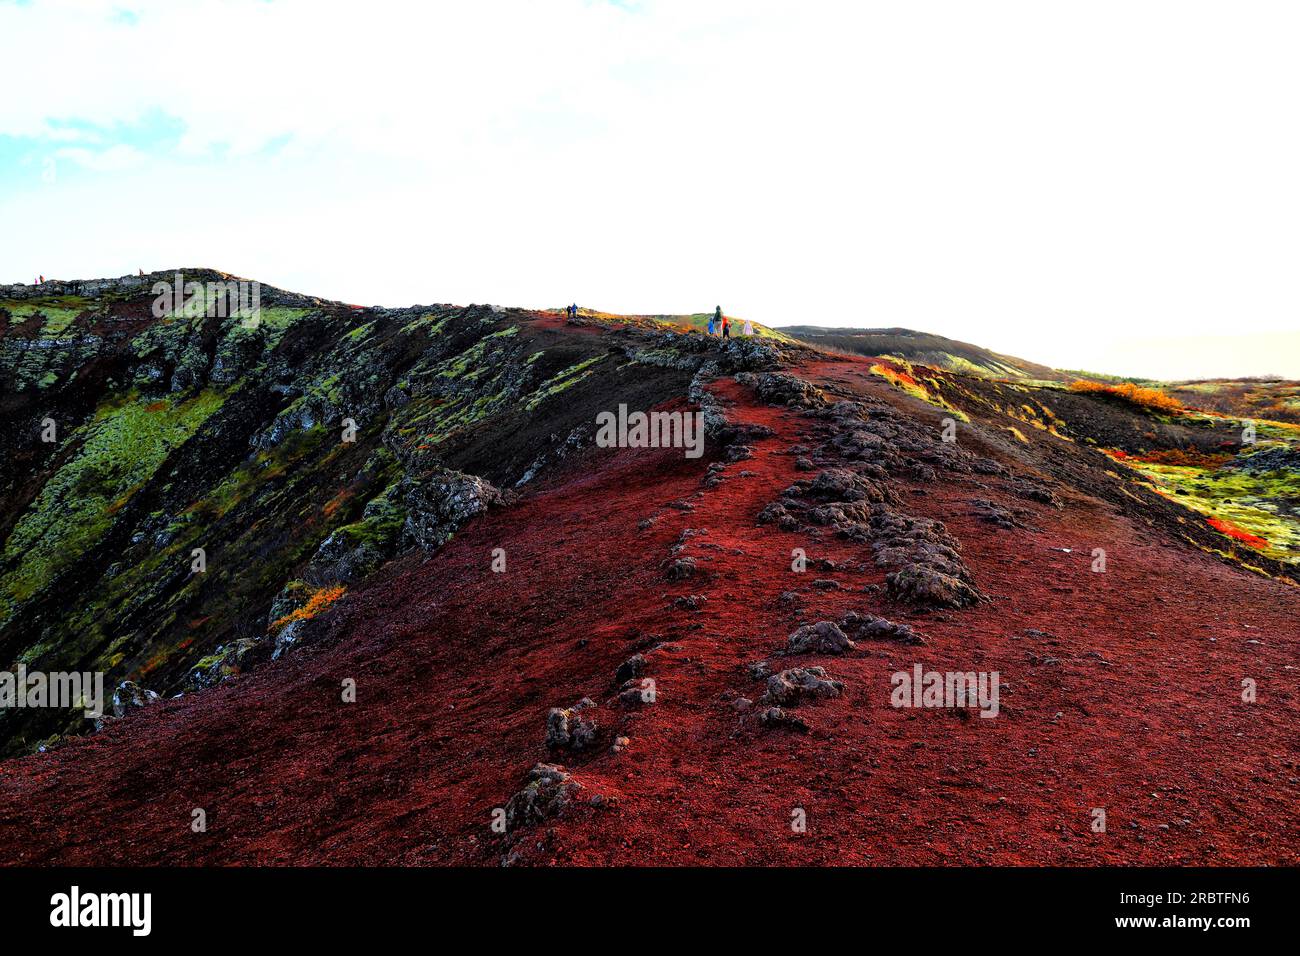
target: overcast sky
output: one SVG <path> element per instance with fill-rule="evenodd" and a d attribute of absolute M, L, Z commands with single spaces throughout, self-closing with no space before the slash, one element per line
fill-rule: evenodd
<path fill-rule="evenodd" d="M 595 0 L 429 3 L 227 0 L 0 0 L 0 282 L 108 276 L 188 265 L 209 266 L 295 290 L 366 305 L 472 301 L 544 307 L 572 301 L 613 311 L 671 313 L 723 309 L 764 323 L 915 327 L 1062 367 L 1166 377 L 1300 372 L 1300 5 L 1290 2 L 970 2 L 599 2 Z"/>

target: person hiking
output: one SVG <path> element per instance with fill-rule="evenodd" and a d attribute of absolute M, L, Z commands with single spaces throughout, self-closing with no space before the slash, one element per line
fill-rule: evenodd
<path fill-rule="evenodd" d="M 747 337 L 751 337 L 755 334 L 751 320 L 746 319 L 742 330 L 742 334 Z"/>
<path fill-rule="evenodd" d="M 714 336 L 715 332 L 715 321 L 714 317 L 710 317 L 708 321 L 707 328 L 707 333 L 710 337 Z"/>
<path fill-rule="evenodd" d="M 730 334 L 729 330 L 730 326 L 730 319 L 724 315 L 722 319 L 722 339 L 730 339 Z"/>

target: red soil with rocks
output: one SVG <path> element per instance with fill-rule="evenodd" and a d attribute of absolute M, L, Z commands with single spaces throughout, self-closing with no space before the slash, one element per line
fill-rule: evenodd
<path fill-rule="evenodd" d="M 734 402 L 731 419 L 769 425 L 777 434 L 753 442 L 754 458 L 727 465 L 720 486 L 702 486 L 709 457 L 688 461 L 676 450 L 594 450 L 516 505 L 475 520 L 429 561 L 403 560 L 334 605 L 327 639 L 209 691 L 163 703 L 48 753 L 0 763 L 0 861 L 12 864 L 497 864 L 511 848 L 519 862 L 573 864 L 1251 864 L 1300 862 L 1300 743 L 1296 736 L 1300 590 L 1250 573 L 1179 542 L 1080 490 L 1054 486 L 1065 507 L 1031 506 L 1033 530 L 998 530 L 970 513 L 973 494 L 1009 508 L 1027 506 L 991 480 L 893 481 L 907 513 L 945 521 L 988 602 L 967 610 L 920 614 L 862 587 L 885 579 L 865 544 L 755 526 L 755 514 L 799 477 L 789 446 L 810 440 L 805 413 L 758 404 L 747 389 L 723 378 L 714 390 Z M 843 696 L 797 707 L 811 731 L 764 730 L 732 702 L 763 693 L 746 665 L 770 657 L 801 621 L 835 620 L 850 609 L 912 624 L 928 641 L 923 647 L 864 641 L 843 657 L 803 656 L 779 666 L 821 665 L 845 685 Z M 890 674 L 920 663 L 928 670 L 998 671 L 1005 686 L 998 718 L 890 706 Z M 491 818 L 536 762 L 561 762 L 602 806 L 579 805 L 517 838 L 492 833 Z M 630 738 L 622 752 L 556 757 L 543 746 L 546 711 L 591 696 L 604 732 Z M 870 360 L 846 359 L 810 364 L 803 375 L 885 401 L 936 424 L 941 415 L 866 373 Z M 657 701 L 630 711 L 614 703 L 613 673 L 649 636 L 666 644 L 645 654 Z M 686 529 L 708 530 L 685 541 L 699 572 L 677 583 L 664 575 L 670 548 Z M 792 573 L 791 548 L 849 567 Z M 708 597 L 699 612 L 672 606 L 687 593 Z M 777 598 L 798 591 L 808 611 L 802 618 Z M 1106 808 L 1108 833 L 1090 832 L 1094 807 Z M 1242 678 L 1258 681 L 1258 702 L 1242 703 Z M 193 808 L 207 811 L 207 833 L 190 832 Z M 1107 550 L 1107 572 L 1091 572 L 1094 547 Z M 356 679 L 357 703 L 341 702 L 343 679 Z M 506 573 L 491 571 L 493 548 L 507 551 Z M 793 809 L 806 811 L 807 832 L 792 832 Z M 816 578 L 837 580 L 843 590 L 815 590 Z"/>

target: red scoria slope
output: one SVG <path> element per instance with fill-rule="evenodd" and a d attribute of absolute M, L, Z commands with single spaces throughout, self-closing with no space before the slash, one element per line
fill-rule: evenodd
<path fill-rule="evenodd" d="M 725 378 L 714 385 L 734 419 L 772 427 L 749 460 L 728 464 L 715 488 L 703 484 L 712 455 L 690 462 L 679 451 L 595 450 L 544 488 L 471 524 L 428 562 L 401 561 L 334 609 L 323 642 L 209 691 L 167 702 L 46 754 L 0 763 L 0 843 L 5 863 L 497 864 L 501 861 L 572 864 L 1244 864 L 1300 862 L 1300 745 L 1296 735 L 1300 592 L 1173 541 L 1085 493 L 1060 489 L 1064 508 L 1036 507 L 1030 529 L 999 530 L 970 513 L 971 487 L 952 481 L 894 482 L 907 513 L 944 520 L 988 601 L 968 610 L 919 614 L 886 599 L 868 545 L 754 524 L 757 513 L 799 477 L 791 445 L 816 443 L 805 412 L 760 404 L 749 389 Z M 747 665 L 773 656 L 798 623 L 837 619 L 851 609 L 910 623 L 927 639 L 923 647 L 865 641 L 846 656 L 791 659 L 781 666 L 820 664 L 845 685 L 843 696 L 797 707 L 810 732 L 766 729 L 735 698 L 762 694 Z M 918 663 L 935 670 L 999 671 L 1004 687 L 998 718 L 890 707 L 890 674 Z M 505 836 L 492 832 L 492 819 L 538 761 L 561 762 L 585 790 L 560 816 Z M 855 358 L 805 366 L 806 378 L 937 423 L 941 413 L 891 389 Z M 547 708 L 571 706 L 585 695 L 596 700 L 603 744 L 586 755 L 549 754 L 543 743 Z M 644 651 L 657 699 L 636 709 L 618 705 L 613 673 L 635 651 Z M 670 583 L 664 567 L 675 543 L 698 562 L 695 577 Z M 1026 504 L 990 481 L 977 494 L 1011 510 Z M 837 568 L 791 572 L 791 548 Z M 1258 681 L 1258 702 L 1242 703 L 1241 679 Z M 1091 572 L 1093 547 L 1108 551 L 1107 573 Z M 1092 808 L 1106 808 L 1107 833 L 1091 832 Z M 708 598 L 696 612 L 673 604 L 689 593 Z M 207 811 L 207 833 L 191 833 L 191 811 Z M 344 679 L 357 681 L 357 703 L 340 701 Z M 506 550 L 506 573 L 491 571 L 492 550 Z M 806 833 L 791 829 L 796 807 L 806 812 Z"/>

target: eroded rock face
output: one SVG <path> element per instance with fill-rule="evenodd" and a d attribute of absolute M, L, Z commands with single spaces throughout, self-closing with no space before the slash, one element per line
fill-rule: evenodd
<path fill-rule="evenodd" d="M 527 826 L 541 823 L 562 814 L 574 801 L 582 788 L 560 764 L 537 763 L 530 770 L 524 787 L 510 798 L 505 807 L 506 827 L 511 831 Z"/>
<path fill-rule="evenodd" d="M 418 478 L 407 477 L 402 481 L 401 498 L 408 514 L 402 530 L 403 541 L 413 542 L 426 552 L 431 552 L 446 543 L 467 521 L 506 501 L 502 493 L 485 479 L 440 467 Z"/>
<path fill-rule="evenodd" d="M 829 677 L 823 667 L 809 667 L 784 670 L 768 678 L 764 702 L 782 706 L 796 705 L 806 700 L 838 697 L 842 692 L 844 684 Z"/>

